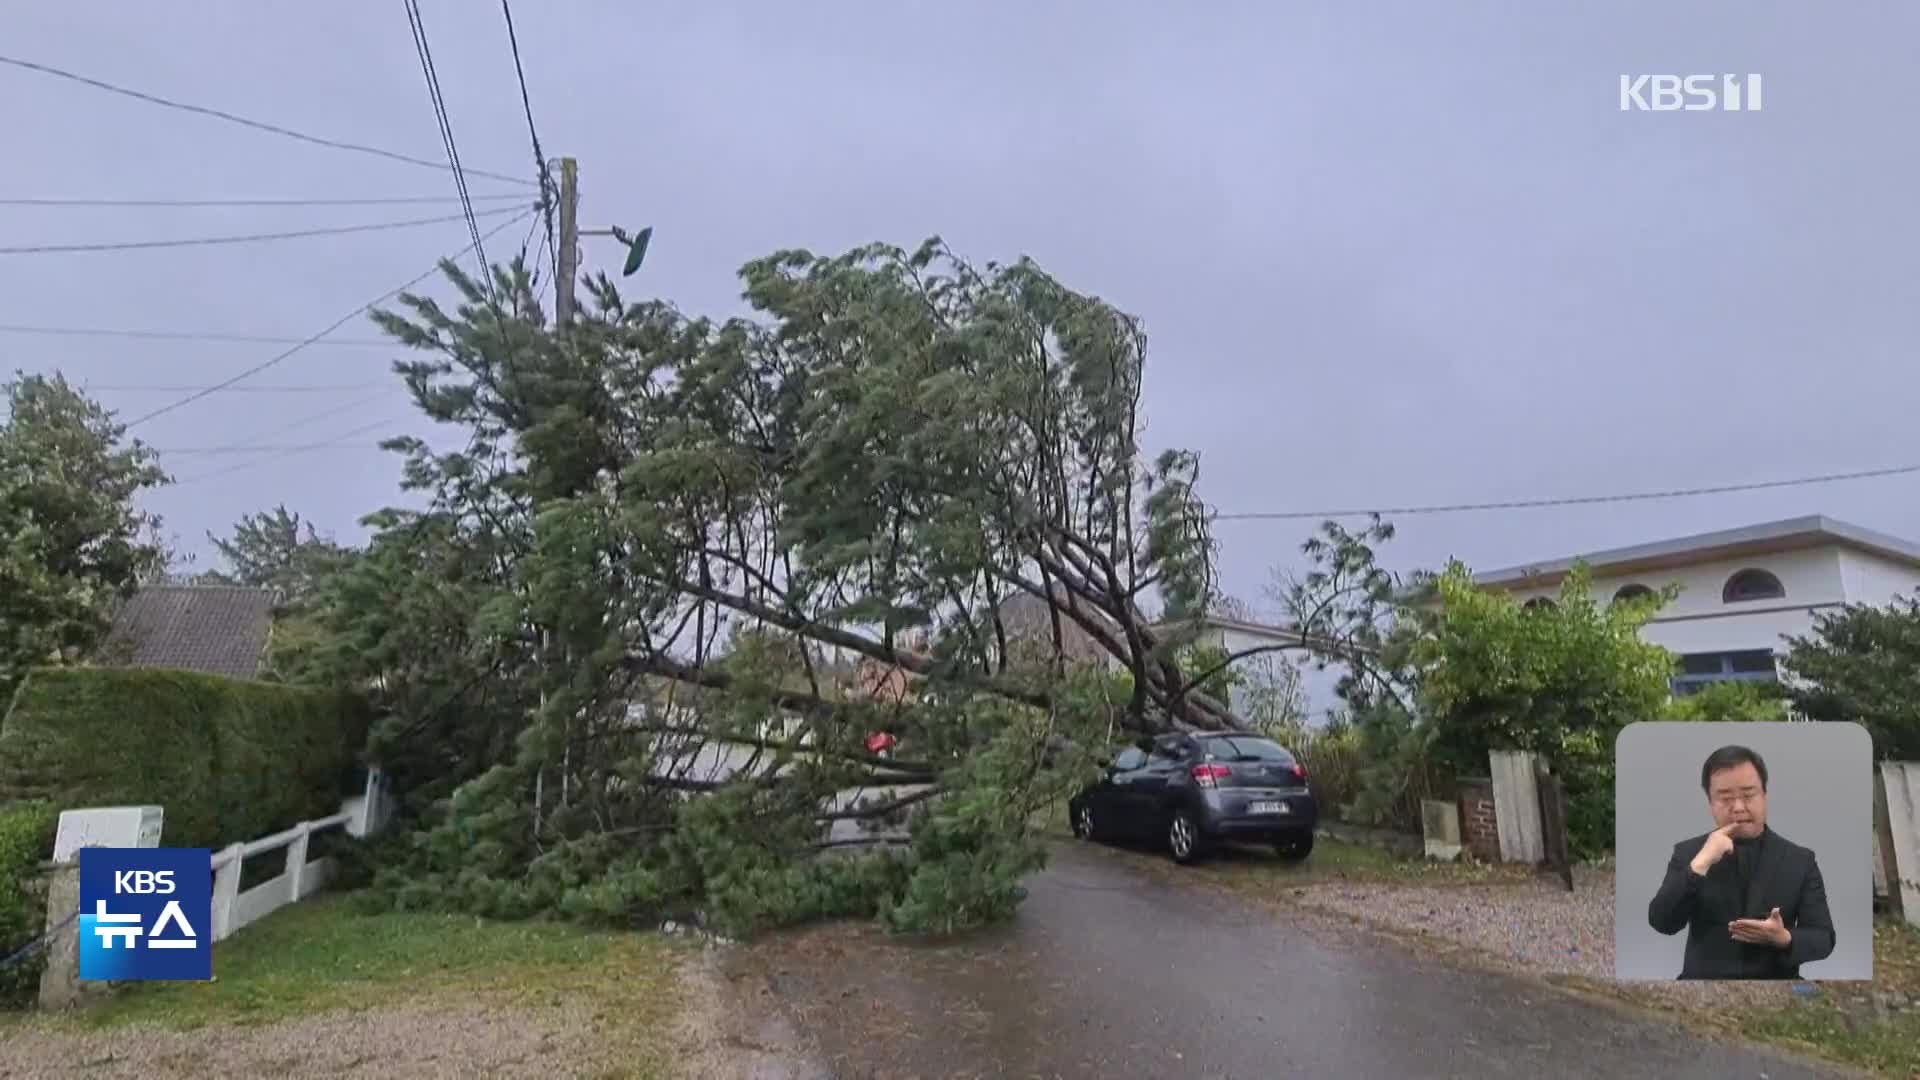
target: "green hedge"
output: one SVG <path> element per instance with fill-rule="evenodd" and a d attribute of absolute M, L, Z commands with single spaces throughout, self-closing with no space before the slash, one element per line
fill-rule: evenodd
<path fill-rule="evenodd" d="M 164 846 L 216 848 L 272 833 L 299 821 L 336 813 L 366 736 L 368 714 L 364 703 L 350 695 L 170 670 L 113 668 L 37 669 L 22 683 L 0 728 L 0 802 L 37 798 L 64 809 L 94 806 L 162 805 Z"/>
<path fill-rule="evenodd" d="M 0 961 L 34 940 L 44 928 L 46 903 L 43 883 L 36 872 L 37 864 L 51 856 L 57 813 L 50 802 L 20 802 L 0 805 Z M 35 994 L 44 961 L 38 953 L 0 971 L 0 1007 L 16 1007 L 31 1001 Z"/>

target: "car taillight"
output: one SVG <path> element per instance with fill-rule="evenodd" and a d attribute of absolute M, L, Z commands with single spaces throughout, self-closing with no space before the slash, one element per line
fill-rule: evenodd
<path fill-rule="evenodd" d="M 1295 764 L 1293 770 L 1297 778 L 1303 782 L 1307 780 L 1308 776 L 1307 770 L 1303 765 Z"/>
<path fill-rule="evenodd" d="M 1201 787 L 1212 788 L 1217 787 L 1217 781 L 1230 776 L 1232 772 L 1228 766 L 1220 764 L 1209 763 L 1194 766 L 1191 770 L 1192 777 Z"/>

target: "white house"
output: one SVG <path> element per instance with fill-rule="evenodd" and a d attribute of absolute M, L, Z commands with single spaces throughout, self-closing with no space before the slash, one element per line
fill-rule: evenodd
<path fill-rule="evenodd" d="M 1594 595 L 1603 600 L 1678 584 L 1680 595 L 1643 629 L 1643 637 L 1681 656 L 1673 691 L 1682 696 L 1714 681 L 1778 679 L 1777 659 L 1787 651 L 1787 637 L 1811 634 L 1815 614 L 1850 604 L 1882 605 L 1920 590 L 1920 546 L 1827 517 L 1815 515 L 1582 555 L 1475 575 L 1480 586 L 1508 591 L 1524 602 L 1550 602 L 1576 560 L 1584 560 L 1592 571 Z"/>

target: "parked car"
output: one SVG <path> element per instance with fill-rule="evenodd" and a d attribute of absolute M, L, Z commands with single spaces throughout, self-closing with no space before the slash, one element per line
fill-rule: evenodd
<path fill-rule="evenodd" d="M 1290 751 L 1262 735 L 1237 732 L 1168 735 L 1121 752 L 1102 779 L 1069 799 L 1069 813 L 1075 835 L 1086 840 L 1162 840 L 1176 862 L 1189 863 L 1203 857 L 1212 843 L 1228 839 L 1271 844 L 1287 860 L 1304 860 L 1312 851 L 1319 812 L 1304 768 Z"/>

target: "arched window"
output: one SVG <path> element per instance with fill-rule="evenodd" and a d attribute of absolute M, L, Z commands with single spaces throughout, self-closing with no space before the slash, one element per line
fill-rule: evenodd
<path fill-rule="evenodd" d="M 1556 606 L 1551 599 L 1544 597 L 1536 597 L 1526 602 L 1523 606 L 1523 610 L 1532 611 L 1550 610 Z"/>
<path fill-rule="evenodd" d="M 1618 603 L 1644 599 L 1654 595 L 1653 590 L 1649 587 L 1642 584 L 1633 583 L 1621 587 L 1614 595 L 1613 602 Z"/>
<path fill-rule="evenodd" d="M 1723 602 L 1734 603 L 1785 598 L 1785 592 L 1781 583 L 1775 575 L 1761 569 L 1745 569 L 1730 577 L 1723 589 Z"/>

